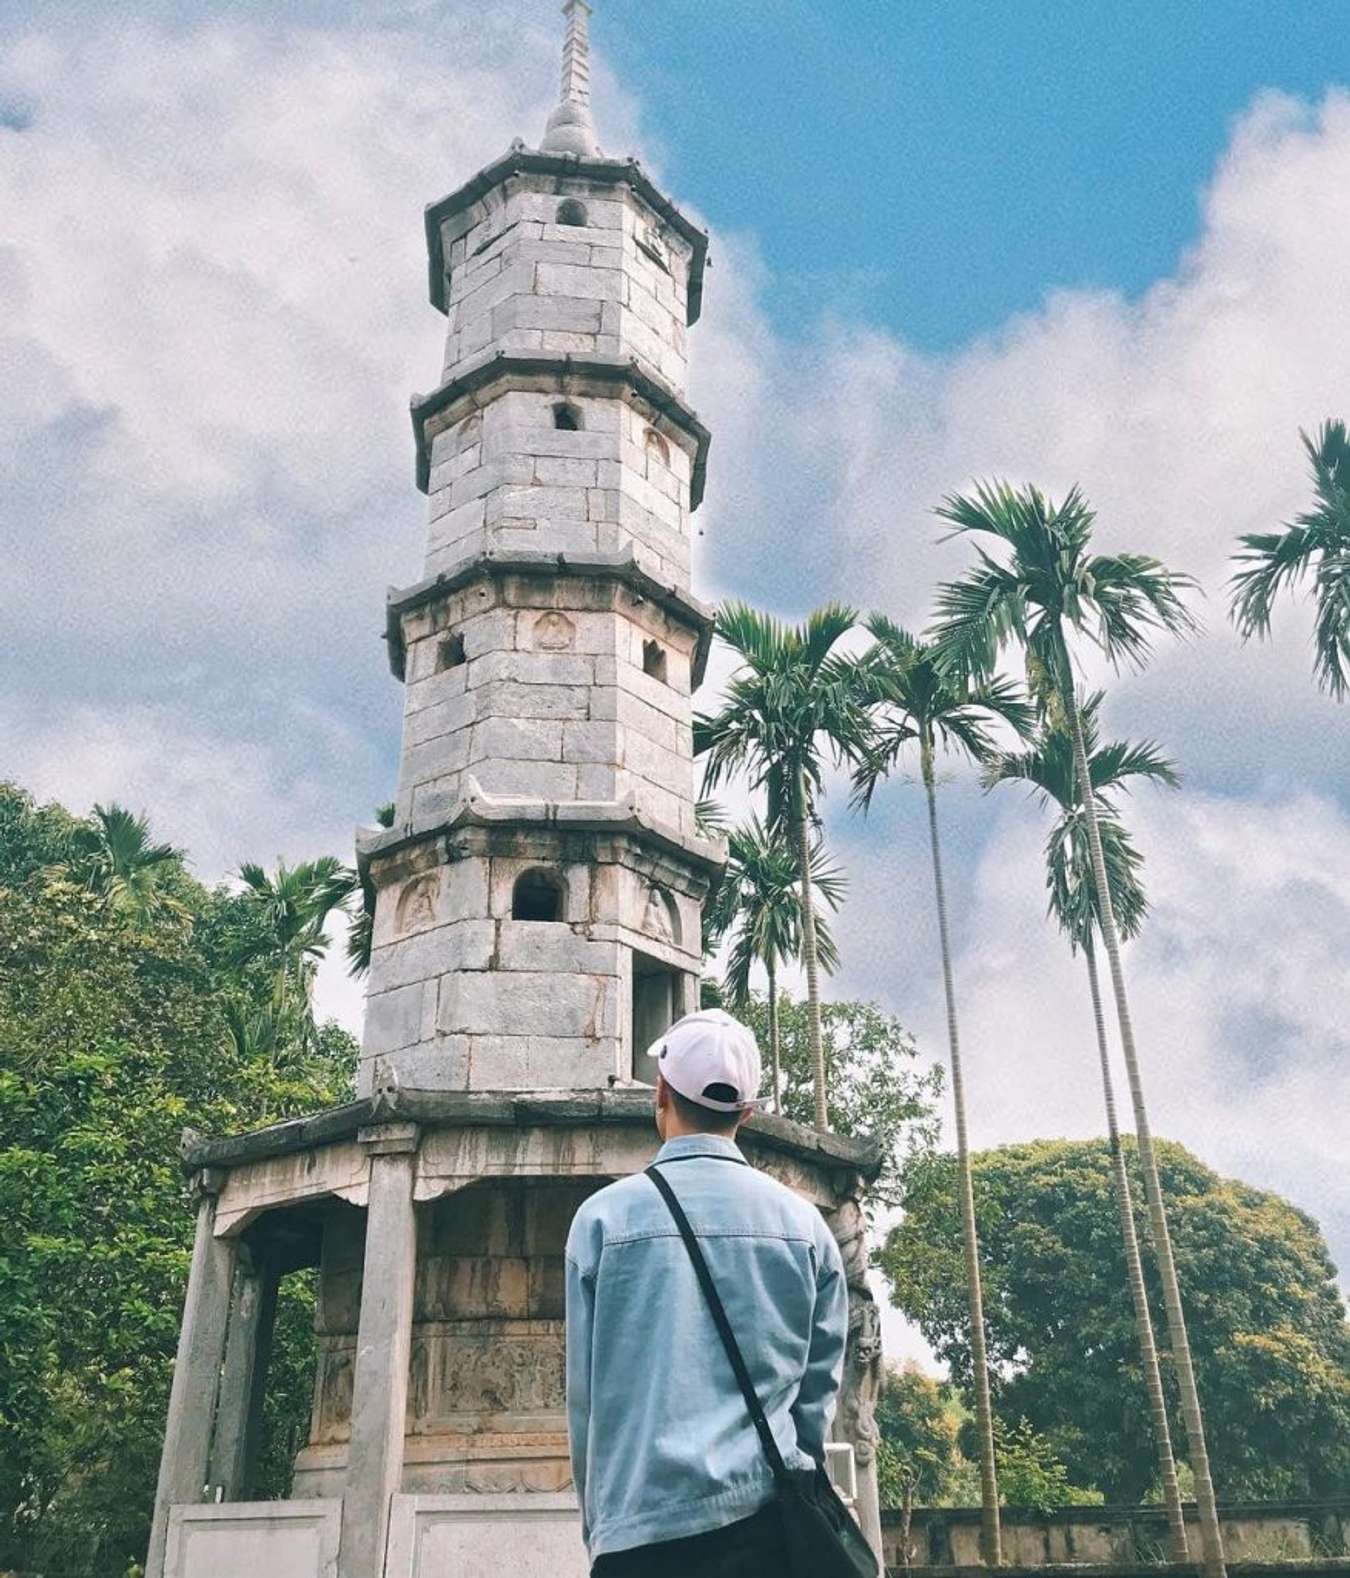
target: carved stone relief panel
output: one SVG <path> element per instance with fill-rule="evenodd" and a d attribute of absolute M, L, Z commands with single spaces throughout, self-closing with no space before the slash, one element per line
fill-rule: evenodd
<path fill-rule="evenodd" d="M 678 947 L 682 939 L 679 913 L 673 897 L 662 887 L 654 883 L 647 886 L 641 929 L 647 935 L 658 941 Z"/>
<path fill-rule="evenodd" d="M 311 1437 L 311 1444 L 318 1445 L 344 1441 L 349 1438 L 352 1402 L 356 1344 L 354 1337 L 338 1339 L 325 1338 L 320 1341 Z"/>
<path fill-rule="evenodd" d="M 439 889 L 439 871 L 421 873 L 404 884 L 398 896 L 395 913 L 395 932 L 399 937 L 437 924 L 436 908 Z"/>
<path fill-rule="evenodd" d="M 571 619 L 559 611 L 549 610 L 539 615 L 533 626 L 533 639 L 535 648 L 546 651 L 562 651 L 571 649 L 575 640 L 575 627 Z"/>
<path fill-rule="evenodd" d="M 451 1430 L 501 1428 L 510 1421 L 505 1416 L 519 1418 L 557 1415 L 564 1407 L 564 1342 L 562 1321 L 426 1323 L 415 1328 L 411 1360 L 410 1429 L 422 1434 Z"/>

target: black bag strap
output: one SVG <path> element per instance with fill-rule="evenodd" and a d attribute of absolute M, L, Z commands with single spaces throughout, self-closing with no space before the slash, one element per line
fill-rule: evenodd
<path fill-rule="evenodd" d="M 751 1379 L 742 1354 L 700 1246 L 682 1206 L 667 1181 L 654 1164 L 645 1170 L 662 1196 L 683 1240 L 728 1359 L 734 1372 L 748 1411 L 758 1433 L 776 1482 L 783 1483 L 789 1474 Z"/>

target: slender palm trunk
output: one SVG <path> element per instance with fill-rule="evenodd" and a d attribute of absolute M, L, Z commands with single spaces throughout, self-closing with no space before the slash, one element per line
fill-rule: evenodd
<path fill-rule="evenodd" d="M 1084 944 L 1099 1055 L 1110 1150 L 1125 1253 L 1128 1280 L 1133 1301 L 1153 1433 L 1168 1524 L 1169 1559 L 1178 1562 L 1188 1559 L 1187 1537 L 1159 1363 L 1143 1271 L 1126 1164 L 1118 1125 L 1105 1022 L 1093 943 L 1090 938 Z"/>
<path fill-rule="evenodd" d="M 1162 1285 L 1174 1369 L 1177 1377 L 1190 1462 L 1194 1478 L 1202 1542 L 1205 1578 L 1225 1578 L 1225 1561 L 1201 1411 L 1165 1209 L 1148 1118 L 1120 954 L 1119 940 L 1107 879 L 1094 798 L 1088 793 L 1083 800 L 1102 934 L 1106 950 L 1134 1114 L 1138 1149 L 1148 1205 L 1153 1244 Z M 1081 718 L 1071 682 L 1065 685 L 1064 704 L 1071 724 L 1076 772 L 1081 785 L 1090 782 Z"/>
<path fill-rule="evenodd" d="M 986 1339 L 958 1029 L 936 803 L 932 741 L 926 732 L 921 738 L 921 766 L 927 806 L 946 1007 L 958 1167 L 958 1181 L 965 1270 L 968 1290 L 972 1362 L 979 1452 L 982 1516 L 981 1549 L 986 1566 L 1001 1566 L 1001 1531 Z"/>
<path fill-rule="evenodd" d="M 776 962 L 771 955 L 765 962 L 768 979 L 769 1000 L 768 1005 L 769 1032 L 772 1078 L 773 1110 L 777 1115 L 782 1113 L 779 1012 L 776 985 Z"/>
<path fill-rule="evenodd" d="M 819 992 L 817 943 L 814 913 L 805 774 L 799 766 L 796 771 L 795 790 L 801 897 L 803 959 L 806 976 L 808 1004 L 808 1026 L 814 1085 L 816 1129 L 824 1132 L 828 1127 L 827 1091 L 822 1038 Z"/>

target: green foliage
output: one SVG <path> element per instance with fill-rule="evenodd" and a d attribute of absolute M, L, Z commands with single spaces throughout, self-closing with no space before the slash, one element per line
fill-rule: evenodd
<path fill-rule="evenodd" d="M 940 1066 L 922 1067 L 913 1038 L 901 1024 L 873 1003 L 848 1001 L 822 1003 L 822 1039 L 828 1076 L 830 1129 L 845 1135 L 873 1135 L 880 1141 L 887 1161 L 868 1199 L 874 1208 L 898 1202 L 900 1170 L 906 1158 L 932 1148 L 939 1132 L 936 1105 L 943 1088 Z M 808 1125 L 813 1121 L 814 1103 L 807 1005 L 780 992 L 779 1003 L 784 1115 Z M 768 1002 L 757 992 L 738 1010 L 763 1048 L 768 1045 Z"/>
<path fill-rule="evenodd" d="M 823 789 L 823 766 L 826 756 L 856 764 L 866 750 L 871 735 L 866 674 L 857 660 L 835 649 L 855 624 L 854 610 L 834 603 L 813 611 L 802 625 L 792 626 L 740 603 L 727 603 L 718 610 L 717 634 L 740 658 L 740 666 L 726 686 L 720 713 L 695 716 L 693 737 L 695 753 L 704 756 L 704 793 L 710 793 L 729 777 L 744 771 L 753 787 L 765 790 L 769 828 L 794 833 L 798 818 L 814 816 L 816 801 Z"/>
<path fill-rule="evenodd" d="M 757 963 L 773 973 L 799 956 L 801 939 L 800 867 L 795 842 L 782 831 L 770 831 L 755 816 L 728 833 L 728 862 L 713 898 L 704 909 L 705 951 L 717 947 L 729 934 L 731 939 L 723 990 L 733 1005 L 743 1005 L 749 993 L 752 970 Z M 810 857 L 811 876 L 818 903 L 815 924 L 819 966 L 829 974 L 838 966 L 838 952 L 822 909 L 838 910 L 847 884 L 836 868 L 824 864 L 821 843 L 817 841 Z"/>
<path fill-rule="evenodd" d="M 878 1447 L 878 1474 L 881 1503 L 885 1507 L 903 1507 L 907 1497 L 912 1505 L 944 1505 L 959 1481 L 964 1461 L 957 1441 L 961 1415 L 942 1384 L 912 1364 L 888 1369 L 877 1401 L 876 1420 L 881 1438 Z"/>
<path fill-rule="evenodd" d="M 6 785 L 0 790 L 0 1007 L 0 1470 L 0 1562 L 76 1578 L 118 1578 L 144 1551 L 193 1228 L 177 1158 L 181 1130 L 240 1131 L 346 1099 L 356 1046 L 337 1026 L 323 1026 L 304 1050 L 278 1041 L 251 1047 L 232 1035 L 230 1022 L 266 1011 L 271 983 L 265 973 L 235 970 L 231 947 L 245 921 L 237 896 L 202 889 L 174 861 L 159 860 L 176 905 L 108 905 L 105 893 L 78 880 L 78 864 L 52 875 L 64 858 L 77 863 L 99 831 Z M 280 1490 L 281 1441 L 308 1409 L 313 1340 L 305 1287 L 288 1278 L 280 1313 L 277 1376 L 264 1453 L 269 1469 L 263 1493 Z"/>
<path fill-rule="evenodd" d="M 1062 719 L 1054 724 L 1046 719 L 1027 750 L 997 754 L 988 759 L 981 779 L 987 790 L 1003 782 L 1026 784 L 1036 799 L 1060 812 L 1046 844 L 1046 882 L 1049 895 L 1048 911 L 1068 937 L 1072 949 L 1090 949 L 1101 924 L 1091 864 L 1086 816 L 1075 770 L 1072 735 Z M 1118 813 L 1116 797 L 1138 778 L 1171 788 L 1180 786 L 1174 764 L 1151 742 L 1101 742 L 1097 718 L 1104 695 L 1099 690 L 1082 700 L 1079 709 L 1089 776 L 1094 791 L 1104 862 L 1113 913 L 1120 936 L 1127 940 L 1138 933 L 1148 906 L 1139 872 L 1143 861 Z"/>
<path fill-rule="evenodd" d="M 1070 1505 L 1101 1505 L 1105 1498 L 1099 1490 L 1080 1487 L 1070 1483 L 1068 1470 L 1056 1455 L 1049 1441 L 1034 1430 L 1024 1416 L 1012 1427 L 997 1419 L 995 1423 L 995 1446 L 1001 1499 L 1005 1505 L 1030 1508 L 1043 1512 Z"/>
<path fill-rule="evenodd" d="M 933 756 L 937 748 L 983 762 L 994 752 L 991 724 L 1001 722 L 1023 738 L 1031 733 L 1035 714 L 1016 686 L 999 675 L 979 680 L 943 672 L 934 660 L 934 650 L 882 614 L 873 614 L 866 623 L 875 643 L 863 659 L 875 710 L 873 731 L 865 755 L 853 773 L 854 803 L 867 809 L 881 781 L 893 774 L 910 743 L 918 743 L 924 774 L 931 773 Z"/>
<path fill-rule="evenodd" d="M 878 1451 L 879 1490 L 883 1506 L 967 1505 L 979 1502 L 979 1475 L 970 1454 L 975 1449 L 973 1422 L 953 1389 L 912 1365 L 887 1371 L 875 1414 L 881 1435 Z M 994 1429 L 1000 1499 L 1004 1504 L 1046 1511 L 1059 1506 L 1102 1504 L 1102 1492 L 1074 1484 L 1050 1442 L 1022 1418 L 1010 1425 L 996 1418 Z"/>
<path fill-rule="evenodd" d="M 1090 552 L 1096 515 L 1076 486 L 1056 505 L 1039 488 L 979 483 L 971 494 L 948 496 L 935 513 L 953 526 L 953 534 L 993 540 L 976 544 L 978 566 L 938 591 L 938 616 L 930 635 L 935 663 L 952 676 L 992 679 L 1001 653 L 1011 644 L 1024 649 L 1029 689 L 1054 724 L 1075 686 L 1068 639 L 1072 633 L 1090 638 L 1114 667 L 1144 667 L 1156 632 L 1187 635 L 1198 627 L 1181 597 L 1195 582 L 1151 557 L 1137 554 L 1099 555 Z"/>
<path fill-rule="evenodd" d="M 1219 1177 L 1178 1144 L 1155 1142 L 1209 1435 L 1215 1477 L 1228 1498 L 1314 1498 L 1342 1493 L 1350 1473 L 1350 1329 L 1323 1238 L 1314 1222 L 1277 1196 Z M 1042 1141 L 983 1152 L 973 1158 L 976 1208 L 986 1286 L 986 1316 L 997 1413 L 1009 1428 L 1028 1418 L 1077 1482 L 1099 1485 L 1111 1501 L 1139 1501 L 1154 1482 L 1154 1461 L 1108 1151 L 1105 1142 Z M 953 1157 L 919 1152 L 903 1176 L 905 1219 L 890 1233 L 879 1257 L 899 1308 L 915 1321 L 963 1386 L 971 1377 Z M 1126 1145 L 1139 1200 L 1136 1152 Z"/>
<path fill-rule="evenodd" d="M 1350 439 L 1345 421 L 1326 421 L 1315 436 L 1299 433 L 1311 467 L 1315 496 L 1314 506 L 1277 532 L 1243 535 L 1235 559 L 1239 567 L 1232 579 L 1231 615 L 1243 639 L 1268 636 L 1275 599 L 1283 589 L 1292 590 L 1311 574 L 1314 606 L 1314 671 L 1318 686 L 1338 700 L 1343 700 L 1350 685 Z"/>

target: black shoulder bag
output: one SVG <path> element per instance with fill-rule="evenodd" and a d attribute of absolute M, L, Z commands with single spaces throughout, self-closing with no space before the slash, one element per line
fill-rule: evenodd
<path fill-rule="evenodd" d="M 793 1578 L 878 1578 L 880 1569 L 876 1556 L 841 1500 L 823 1467 L 810 1471 L 791 1471 L 784 1461 L 764 1413 L 701 1248 L 684 1211 L 666 1180 L 654 1165 L 645 1170 L 663 1198 L 680 1233 L 774 1477 L 778 1507 Z"/>

